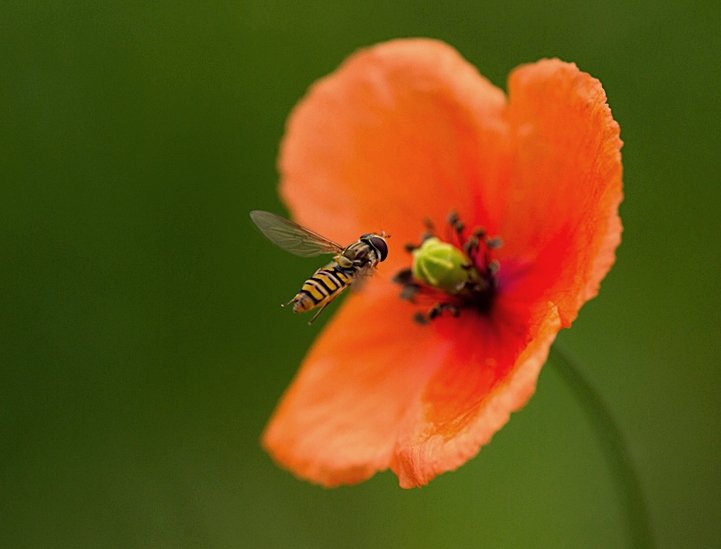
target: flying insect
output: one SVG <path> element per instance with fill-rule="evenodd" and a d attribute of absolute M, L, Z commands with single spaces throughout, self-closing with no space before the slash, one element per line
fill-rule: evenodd
<path fill-rule="evenodd" d="M 270 241 L 287 252 L 302 257 L 310 257 L 325 254 L 333 254 L 333 259 L 328 263 L 314 272 L 303 284 L 298 293 L 284 307 L 292 304 L 294 313 L 304 312 L 314 309 L 319 309 L 307 324 L 312 324 L 326 307 L 349 286 L 371 274 L 378 264 L 387 258 L 388 250 L 385 232 L 361 234 L 358 240 L 345 247 L 307 228 L 287 219 L 267 211 L 255 210 L 250 212 L 251 220 Z"/>

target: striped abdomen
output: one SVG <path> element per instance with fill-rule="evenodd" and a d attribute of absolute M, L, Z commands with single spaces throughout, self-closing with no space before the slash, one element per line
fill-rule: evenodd
<path fill-rule="evenodd" d="M 294 312 L 304 312 L 319 307 L 325 306 L 341 293 L 354 279 L 357 271 L 353 267 L 346 269 L 342 268 L 334 261 L 317 270 L 310 278 L 306 280 L 301 289 L 292 300 Z"/>

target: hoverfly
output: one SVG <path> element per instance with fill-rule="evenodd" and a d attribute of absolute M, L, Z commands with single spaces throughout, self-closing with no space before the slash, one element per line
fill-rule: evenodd
<path fill-rule="evenodd" d="M 304 283 L 296 295 L 284 306 L 293 305 L 293 311 L 297 313 L 320 308 L 308 323 L 313 323 L 324 309 L 347 287 L 370 274 L 388 255 L 387 236 L 384 232 L 362 234 L 356 242 L 344 247 L 294 222 L 267 211 L 255 210 L 250 212 L 251 219 L 264 235 L 273 243 L 284 250 L 297 256 L 308 257 L 324 254 L 334 254 L 332 261 L 317 270 Z"/>

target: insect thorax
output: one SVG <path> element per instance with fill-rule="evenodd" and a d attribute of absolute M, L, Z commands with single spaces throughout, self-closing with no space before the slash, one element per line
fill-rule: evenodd
<path fill-rule="evenodd" d="M 360 267 L 377 264 L 379 260 L 375 251 L 371 246 L 359 240 L 348 246 L 342 253 L 337 256 L 336 260 L 341 267 L 347 268 L 351 266 Z"/>

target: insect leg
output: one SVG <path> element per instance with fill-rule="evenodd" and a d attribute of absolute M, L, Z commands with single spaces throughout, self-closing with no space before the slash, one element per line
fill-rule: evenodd
<path fill-rule="evenodd" d="M 311 325 L 318 317 L 328 305 L 331 302 L 329 301 L 320 307 L 320 308 L 315 314 L 308 322 L 308 325 Z"/>

